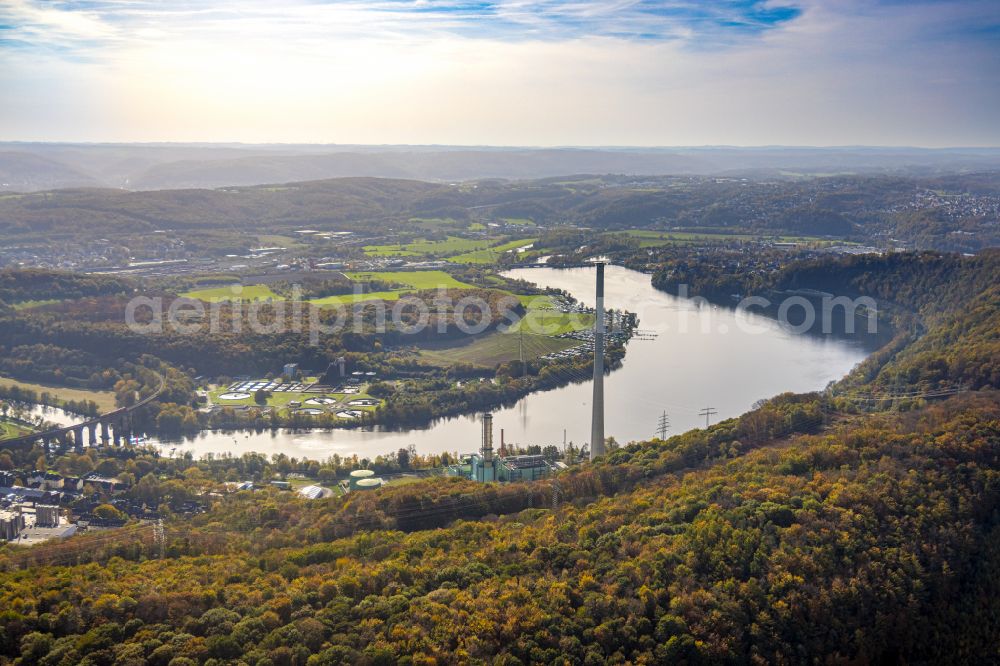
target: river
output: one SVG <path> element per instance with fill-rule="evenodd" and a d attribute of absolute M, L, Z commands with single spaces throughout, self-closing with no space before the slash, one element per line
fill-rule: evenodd
<path fill-rule="evenodd" d="M 858 341 L 792 334 L 767 317 L 701 304 L 653 289 L 648 275 L 616 266 L 606 267 L 606 308 L 626 309 L 639 315 L 639 327 L 646 335 L 629 343 L 623 366 L 605 378 L 606 434 L 621 443 L 653 438 L 661 413 L 667 412 L 673 435 L 706 424 L 698 411 L 708 406 L 718 411 L 712 421 L 736 416 L 748 410 L 755 401 L 788 391 L 801 392 L 820 389 L 846 374 L 871 351 Z M 189 450 L 197 457 L 207 453 L 279 453 L 322 460 L 332 455 L 372 457 L 414 444 L 420 453 L 471 452 L 479 448 L 480 428 L 475 415 L 440 420 L 428 428 L 401 432 L 351 429 L 249 433 L 204 432 L 189 440 L 152 442 L 175 455 Z M 564 437 L 579 445 L 589 440 L 592 384 L 587 382 L 528 395 L 511 407 L 494 412 L 495 441 L 498 445 L 502 428 L 508 444 L 562 444 Z M 530 281 L 541 286 L 562 288 L 589 306 L 594 305 L 594 268 L 532 268 L 511 270 L 505 275 Z"/>

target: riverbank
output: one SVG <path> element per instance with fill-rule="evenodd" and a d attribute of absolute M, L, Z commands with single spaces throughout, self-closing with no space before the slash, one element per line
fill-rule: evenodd
<path fill-rule="evenodd" d="M 650 283 L 650 275 L 612 265 L 607 268 L 606 307 L 637 313 L 641 335 L 629 342 L 621 368 L 606 377 L 606 433 L 622 443 L 647 439 L 655 435 L 658 418 L 667 410 L 674 434 L 706 424 L 699 411 L 708 405 L 718 411 L 717 420 L 745 413 L 758 400 L 782 393 L 820 390 L 845 375 L 873 350 L 850 340 L 792 334 L 764 315 L 749 313 L 740 321 L 732 309 L 709 306 L 658 291 Z M 400 431 L 371 426 L 323 431 L 202 432 L 189 439 L 153 441 L 166 453 L 195 455 L 254 452 L 321 459 L 334 455 L 374 456 L 414 445 L 420 453 L 467 452 L 478 449 L 480 427 L 475 412 L 440 419 L 423 428 Z M 562 446 L 564 440 L 579 446 L 589 440 L 591 387 L 586 372 L 566 373 L 567 384 L 522 396 L 508 406 L 494 410 L 494 422 L 509 444 Z M 593 268 L 532 268 L 507 271 L 503 275 L 570 292 L 586 306 L 593 306 Z"/>

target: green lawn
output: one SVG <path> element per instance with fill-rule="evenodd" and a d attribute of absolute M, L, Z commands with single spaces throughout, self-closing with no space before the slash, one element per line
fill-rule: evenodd
<path fill-rule="evenodd" d="M 228 301 L 236 299 L 249 300 L 265 300 L 270 299 L 276 301 L 284 299 L 275 293 L 266 285 L 260 285 L 242 286 L 242 290 L 236 290 L 242 285 L 230 285 L 226 286 L 194 290 L 181 294 L 182 297 L 196 299 L 208 302 L 215 302 Z"/>
<path fill-rule="evenodd" d="M 499 255 L 536 242 L 539 239 L 531 238 L 514 240 L 490 247 L 476 250 L 449 257 L 447 261 L 455 263 L 478 264 L 488 264 L 495 263 Z"/>

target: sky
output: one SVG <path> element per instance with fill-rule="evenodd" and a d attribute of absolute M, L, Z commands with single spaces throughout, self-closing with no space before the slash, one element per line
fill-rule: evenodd
<path fill-rule="evenodd" d="M 1000 0 L 382 0 L 170 0 L 0 0 L 0 140 L 118 142 L 136 141 L 557 146 L 842 145 L 917 146 L 1000 146 Z"/>

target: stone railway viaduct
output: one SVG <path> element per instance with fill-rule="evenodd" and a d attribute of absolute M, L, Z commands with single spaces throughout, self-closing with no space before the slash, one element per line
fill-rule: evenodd
<path fill-rule="evenodd" d="M 164 389 L 164 378 L 158 374 L 159 385 L 155 392 L 131 406 L 118 409 L 77 424 L 24 435 L 19 437 L 0 440 L 0 447 L 8 448 L 22 446 L 30 447 L 38 442 L 42 442 L 46 451 L 51 451 L 54 444 L 59 449 L 66 450 L 71 444 L 78 453 L 84 449 L 85 433 L 89 435 L 88 442 L 90 447 L 128 444 L 132 434 L 132 415 L 135 410 L 139 409 L 157 399 Z M 97 438 L 100 429 L 100 439 Z"/>

